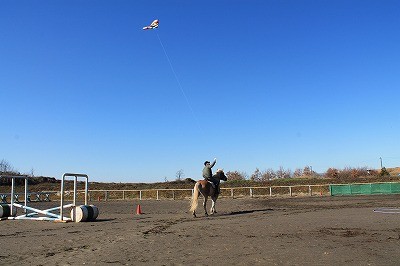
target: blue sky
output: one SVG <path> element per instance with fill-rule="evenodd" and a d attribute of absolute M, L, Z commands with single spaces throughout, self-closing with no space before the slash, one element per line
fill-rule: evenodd
<path fill-rule="evenodd" d="M 251 174 L 256 169 L 302 168 L 309 164 L 316 172 L 324 172 L 330 167 L 379 167 L 381 156 L 386 167 L 398 166 L 400 159 L 400 114 L 399 110 L 400 60 L 400 1 L 341 0 L 329 1 L 282 0 L 244 1 L 122 1 L 70 1 L 10 1 L 0 0 L 0 96 L 1 102 L 0 159 L 4 159 L 19 171 L 60 178 L 64 172 L 79 172 L 88 174 L 92 180 L 106 182 L 153 182 L 176 179 L 176 171 L 182 169 L 186 177 L 201 178 L 203 161 L 218 158 L 217 168 Z M 154 19 L 160 19 L 160 28 L 143 32 L 142 27 Z"/>

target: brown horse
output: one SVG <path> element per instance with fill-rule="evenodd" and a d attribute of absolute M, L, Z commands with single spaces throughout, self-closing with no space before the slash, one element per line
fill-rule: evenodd
<path fill-rule="evenodd" d="M 204 200 L 203 205 L 206 217 L 207 216 L 208 216 L 206 205 L 208 197 L 211 197 L 212 203 L 212 204 L 210 212 L 212 214 L 216 213 L 215 204 L 219 194 L 219 192 L 217 188 L 213 186 L 213 185 L 210 181 L 204 180 L 201 180 L 197 181 L 194 187 L 193 194 L 191 200 L 191 205 L 190 210 L 195 218 L 196 216 L 196 210 L 198 205 L 198 201 L 199 193 L 203 194 Z M 218 185 L 219 184 L 220 180 L 227 181 L 227 178 L 224 173 L 223 170 L 220 169 L 219 168 L 213 176 L 213 179 L 217 180 Z"/>

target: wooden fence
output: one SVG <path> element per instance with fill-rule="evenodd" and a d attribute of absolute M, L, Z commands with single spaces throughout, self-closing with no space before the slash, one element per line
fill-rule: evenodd
<path fill-rule="evenodd" d="M 324 185 L 306 185 L 284 186 L 254 187 L 243 187 L 221 188 L 220 198 L 263 197 L 275 197 L 280 196 L 285 197 L 304 196 L 316 196 L 329 195 L 329 184 Z M 143 190 L 89 190 L 89 201 L 127 200 L 137 200 L 154 199 L 158 200 L 165 199 L 169 199 L 173 200 L 178 199 L 187 199 L 191 197 L 194 189 L 145 189 Z M 60 199 L 60 191 L 49 191 L 47 192 L 29 193 L 32 200 L 37 201 L 56 201 Z M 10 196 L 8 193 L 0 193 L 1 200 L 4 204 Z M 66 191 L 65 194 L 66 199 L 72 198 L 72 191 Z M 15 196 L 17 200 L 22 197 L 23 193 L 16 193 Z M 78 198 L 83 197 L 84 191 L 78 191 Z"/>

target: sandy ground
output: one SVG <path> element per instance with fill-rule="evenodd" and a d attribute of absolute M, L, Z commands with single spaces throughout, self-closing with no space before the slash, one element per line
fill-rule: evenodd
<path fill-rule="evenodd" d="M 93 265 L 118 264 L 125 265 L 307 265 L 398 265 L 400 260 L 400 214 L 385 214 L 372 212 L 378 207 L 399 207 L 400 195 L 384 196 L 332 197 L 249 199 L 237 199 L 221 198 L 217 203 L 217 214 L 205 218 L 199 204 L 199 218 L 193 218 L 188 212 L 189 200 L 162 200 L 95 202 L 101 212 L 98 221 L 85 223 L 59 223 L 40 221 L 0 221 L 0 265 Z M 137 203 L 141 205 L 143 215 L 135 215 Z M 44 203 L 31 203 L 31 206 L 45 208 Z M 56 206 L 58 202 L 52 202 L 49 206 Z"/>

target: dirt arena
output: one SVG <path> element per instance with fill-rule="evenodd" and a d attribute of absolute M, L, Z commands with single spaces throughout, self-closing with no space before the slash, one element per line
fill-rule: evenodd
<path fill-rule="evenodd" d="M 1 231 L 0 265 L 103 265 L 107 264 L 124 265 L 301 265 L 309 264 L 314 265 L 398 265 L 400 260 L 400 214 L 385 214 L 372 212 L 379 207 L 399 207 L 400 195 L 384 196 L 333 197 L 236 199 L 222 198 L 217 203 L 217 214 L 205 218 L 199 204 L 199 218 L 193 218 L 188 212 L 189 200 L 160 200 L 95 202 L 100 210 L 99 221 L 88 223 L 59 223 L 39 221 L 0 221 Z M 32 203 L 33 208 L 42 204 L 41 208 L 56 206 L 56 201 L 45 206 L 41 203 Z M 135 215 L 137 203 L 141 205 L 143 215 Z"/>

